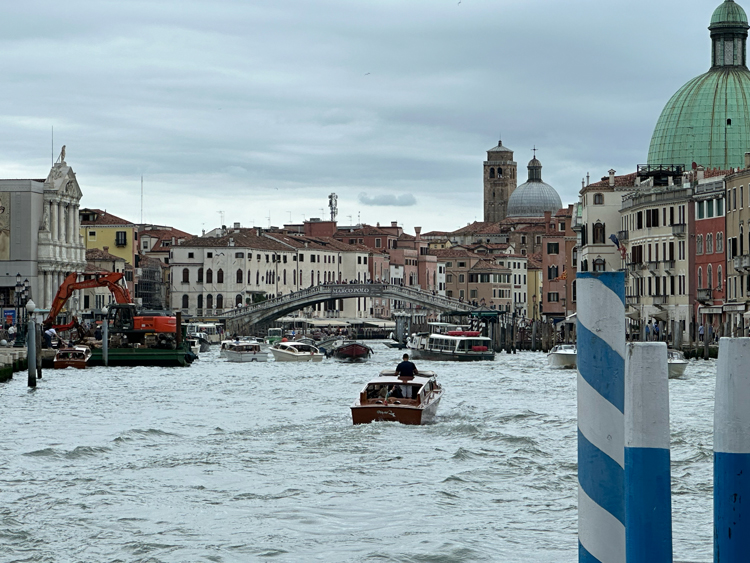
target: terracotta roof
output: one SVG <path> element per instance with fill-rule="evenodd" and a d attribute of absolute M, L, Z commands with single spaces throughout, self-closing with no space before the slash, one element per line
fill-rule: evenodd
<path fill-rule="evenodd" d="M 139 238 L 148 237 L 154 238 L 156 239 L 147 251 L 148 252 L 163 252 L 167 251 L 173 246 L 172 239 L 175 239 L 174 245 L 179 244 L 179 239 L 187 240 L 194 236 L 190 234 L 177 229 L 151 229 L 149 230 L 144 230 L 139 232 Z"/>
<path fill-rule="evenodd" d="M 353 230 L 344 230 L 340 229 L 335 232 L 334 236 L 338 238 L 342 238 L 356 236 L 397 236 L 381 228 L 369 225 L 361 225 L 361 227 Z"/>
<path fill-rule="evenodd" d="M 614 177 L 615 183 L 614 187 L 634 187 L 637 176 L 637 171 L 629 174 L 617 176 Z M 609 176 L 604 176 L 599 182 L 591 183 L 583 188 L 586 189 L 594 187 L 596 188 L 601 187 L 603 188 L 610 187 L 609 182 Z"/>
<path fill-rule="evenodd" d="M 434 237 L 438 236 L 442 237 L 446 237 L 452 233 L 448 231 L 429 231 L 431 232 L 423 233 L 422 235 L 423 239 L 425 237 Z"/>
<path fill-rule="evenodd" d="M 230 247 L 230 240 L 231 238 L 235 248 L 250 248 L 262 250 L 279 251 L 291 251 L 292 249 L 272 238 L 265 236 L 257 236 L 257 234 L 251 234 L 251 228 L 246 231 L 237 233 L 233 232 L 222 237 L 194 237 L 182 243 L 181 247 L 196 247 L 209 248 Z"/>
<path fill-rule="evenodd" d="M 469 269 L 469 271 L 486 270 L 499 270 L 508 271 L 511 269 L 506 266 L 502 266 L 496 263 L 494 260 L 481 259 Z"/>
<path fill-rule="evenodd" d="M 102 268 L 91 263 L 87 263 L 85 267 L 84 273 L 87 274 L 103 274 L 112 273 L 110 272 L 102 269 Z"/>
<path fill-rule="evenodd" d="M 453 247 L 448 249 L 430 249 L 428 253 L 435 256 L 441 259 L 446 258 L 476 258 L 477 255 L 469 251 L 464 248 L 458 247 Z"/>
<path fill-rule="evenodd" d="M 495 222 L 480 222 L 476 221 L 451 233 L 452 235 L 475 234 L 498 234 L 502 232 L 499 223 Z"/>
<path fill-rule="evenodd" d="M 105 210 L 88 208 L 84 209 L 80 209 L 79 214 L 96 214 L 96 220 L 81 220 L 81 226 L 127 226 L 134 227 L 133 223 L 109 213 Z"/>
<path fill-rule="evenodd" d="M 126 261 L 122 258 L 111 254 L 110 253 L 98 248 L 90 248 L 86 250 L 86 260 L 97 261 L 113 261 L 117 260 Z"/>

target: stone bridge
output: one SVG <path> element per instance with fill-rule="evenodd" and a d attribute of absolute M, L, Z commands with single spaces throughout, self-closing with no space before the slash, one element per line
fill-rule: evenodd
<path fill-rule="evenodd" d="M 449 297 L 434 294 L 414 287 L 389 284 L 331 284 L 329 285 L 320 285 L 254 304 L 233 309 L 223 314 L 219 318 L 225 321 L 227 331 L 232 333 L 247 334 L 251 332 L 250 328 L 257 323 L 268 322 L 302 308 L 330 300 L 365 297 L 396 300 L 406 302 L 436 311 L 473 311 L 475 307 L 465 302 Z"/>

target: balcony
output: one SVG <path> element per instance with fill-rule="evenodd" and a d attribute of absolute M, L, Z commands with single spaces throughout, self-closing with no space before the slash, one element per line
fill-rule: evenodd
<path fill-rule="evenodd" d="M 741 272 L 750 271 L 750 255 L 744 255 L 740 256 L 733 257 L 733 263 L 735 271 Z"/>
<path fill-rule="evenodd" d="M 673 224 L 672 227 L 672 232 L 673 236 L 682 237 L 684 237 L 686 233 L 686 224 L 682 223 L 684 224 Z"/>
<path fill-rule="evenodd" d="M 630 295 L 626 296 L 626 304 L 629 305 L 636 305 L 640 304 L 640 296 L 636 295 Z"/>
<path fill-rule="evenodd" d="M 660 305 L 667 305 L 669 297 L 670 296 L 664 295 L 656 295 L 654 296 L 653 297 L 653 305 L 659 306 Z"/>
<path fill-rule="evenodd" d="M 656 272 L 658 269 L 659 262 L 657 261 L 649 261 L 648 264 L 648 270 L 652 272 Z"/>
<path fill-rule="evenodd" d="M 627 241 L 629 233 L 627 229 L 622 231 L 618 231 L 617 236 L 620 242 Z"/>
<path fill-rule="evenodd" d="M 664 260 L 663 262 L 665 271 L 669 272 L 673 272 L 675 269 L 675 260 Z"/>
<path fill-rule="evenodd" d="M 706 303 L 712 300 L 712 288 L 705 288 L 703 289 L 697 289 L 697 300 L 701 303 Z"/>

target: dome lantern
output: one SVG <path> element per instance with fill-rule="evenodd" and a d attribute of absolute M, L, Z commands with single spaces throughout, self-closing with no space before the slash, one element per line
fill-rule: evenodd
<path fill-rule="evenodd" d="M 725 0 L 713 13 L 709 27 L 712 44 L 712 67 L 740 66 L 746 68 L 746 45 L 749 27 L 746 14 L 743 8 L 732 0 Z"/>

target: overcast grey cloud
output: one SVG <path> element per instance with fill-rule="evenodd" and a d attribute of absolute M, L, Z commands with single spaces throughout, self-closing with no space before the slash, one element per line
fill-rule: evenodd
<path fill-rule="evenodd" d="M 135 221 L 140 219 L 140 175 L 144 175 L 144 221 L 171 224 L 193 232 L 215 227 L 223 210 L 227 221 L 268 226 L 320 215 L 331 192 L 338 193 L 341 220 L 351 215 L 369 223 L 397 221 L 409 228 L 449 230 L 482 218 L 482 162 L 499 137 L 515 152 L 521 180 L 535 144 L 544 167 L 543 178 L 558 190 L 564 203 L 575 202 L 582 176 L 602 177 L 610 167 L 626 174 L 645 161 L 651 133 L 663 105 L 684 82 L 709 68 L 708 20 L 720 0 L 600 2 L 592 0 L 436 0 L 342 0 L 70 1 L 62 3 L 33 1 L 7 3 L 0 25 L 0 44 L 3 93 L 0 99 L 0 177 L 44 177 L 63 143 L 84 192 L 83 205 L 104 208 Z M 419 204 L 406 211 L 375 206 L 381 194 L 411 194 Z"/>
<path fill-rule="evenodd" d="M 393 206 L 402 207 L 415 206 L 417 201 L 413 194 L 403 194 L 399 195 L 391 194 L 387 194 L 369 195 L 365 193 L 360 193 L 358 199 L 359 203 L 366 206 Z"/>

